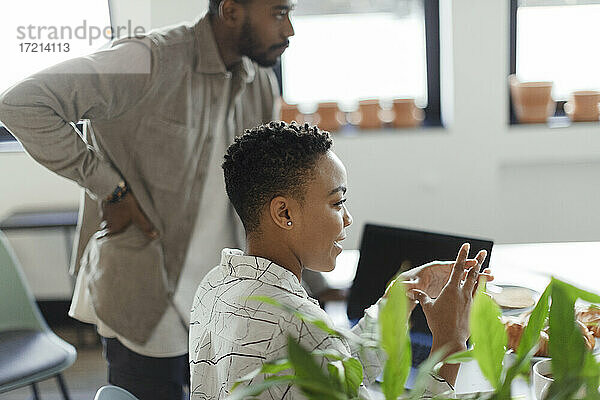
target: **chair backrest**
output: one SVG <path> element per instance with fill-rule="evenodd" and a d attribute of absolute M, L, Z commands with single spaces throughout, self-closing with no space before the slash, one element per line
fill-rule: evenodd
<path fill-rule="evenodd" d="M 0 332 L 3 331 L 19 329 L 30 329 L 44 331 L 49 329 L 38 308 L 34 298 L 29 288 L 16 256 L 5 235 L 0 230 Z"/>
<path fill-rule="evenodd" d="M 99 389 L 96 394 L 94 400 L 138 400 L 136 397 L 127 391 L 119 387 L 110 385 L 108 386 L 104 386 Z"/>

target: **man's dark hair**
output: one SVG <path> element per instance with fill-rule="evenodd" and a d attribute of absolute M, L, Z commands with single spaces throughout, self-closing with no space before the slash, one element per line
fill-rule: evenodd
<path fill-rule="evenodd" d="M 209 0 L 209 4 L 208 13 L 211 15 L 218 15 L 219 11 L 219 7 L 220 3 L 224 0 Z M 252 0 L 233 0 L 236 2 L 242 4 L 246 4 L 250 2 Z"/>
<path fill-rule="evenodd" d="M 314 179 L 315 173 L 314 168 L 319 158 L 326 154 L 333 144 L 328 132 L 322 131 L 317 126 L 299 125 L 294 122 L 289 124 L 278 120 L 246 131 L 243 135 L 237 137 L 227 150 L 223 167 L 227 194 L 242 221 L 247 233 L 256 232 L 260 222 L 261 211 L 266 204 L 279 195 L 290 196 L 301 202 L 304 198 L 303 194 L 305 184 Z"/>

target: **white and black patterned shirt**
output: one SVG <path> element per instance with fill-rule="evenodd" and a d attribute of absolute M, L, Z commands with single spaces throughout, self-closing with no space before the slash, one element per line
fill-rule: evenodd
<path fill-rule="evenodd" d="M 189 338 L 190 350 L 191 400 L 225 399 L 236 380 L 261 367 L 263 363 L 287 357 L 287 336 L 292 335 L 308 351 L 334 349 L 344 355 L 357 357 L 363 366 L 364 376 L 363 383 L 372 383 L 381 372 L 384 361 L 384 354 L 374 351 L 361 351 L 349 345 L 348 341 L 327 334 L 313 325 L 305 323 L 293 315 L 271 305 L 247 299 L 252 296 L 267 296 L 291 307 L 299 312 L 325 321 L 333 326 L 330 318 L 319 306 L 317 301 L 309 297 L 295 275 L 288 270 L 264 258 L 244 255 L 241 250 L 223 249 L 221 263 L 207 275 L 199 286 L 192 306 Z M 305 399 L 297 388 L 285 386 L 272 387 L 260 395 L 259 399 Z M 364 318 L 352 329 L 355 334 L 361 334 L 369 320 L 377 317 L 377 304 L 366 310 Z M 362 385 L 360 394 L 368 399 L 368 392 Z M 252 383 L 262 380 L 265 376 L 258 376 Z"/>

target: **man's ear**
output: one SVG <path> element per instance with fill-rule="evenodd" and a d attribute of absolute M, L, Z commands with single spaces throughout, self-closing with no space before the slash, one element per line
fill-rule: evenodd
<path fill-rule="evenodd" d="M 273 222 L 279 227 L 286 230 L 290 230 L 293 229 L 294 225 L 293 217 L 294 215 L 292 200 L 283 196 L 277 196 L 271 200 L 269 206 L 269 210 L 270 216 Z"/>
<path fill-rule="evenodd" d="M 219 17 L 222 21 L 222 22 L 231 27 L 234 27 L 242 23 L 245 19 L 245 9 L 243 5 L 239 3 L 234 0 L 222 0 L 219 6 Z"/>

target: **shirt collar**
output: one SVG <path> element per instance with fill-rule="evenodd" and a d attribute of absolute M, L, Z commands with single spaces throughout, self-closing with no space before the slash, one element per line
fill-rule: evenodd
<path fill-rule="evenodd" d="M 254 279 L 272 286 L 277 287 L 318 304 L 316 300 L 309 297 L 307 293 L 298 280 L 296 276 L 290 271 L 267 259 L 261 257 L 244 255 L 242 251 L 238 249 L 231 249 L 225 248 L 222 252 L 220 267 L 225 270 L 225 274 L 239 278 Z"/>
<path fill-rule="evenodd" d="M 215 38 L 212 29 L 209 15 L 207 14 L 200 18 L 193 28 L 195 38 L 196 60 L 195 70 L 200 73 L 213 74 L 226 74 L 228 71 L 220 56 Z M 247 57 L 243 55 L 239 70 L 240 70 L 242 80 L 248 83 L 253 81 L 255 76 L 255 67 L 252 61 Z"/>

